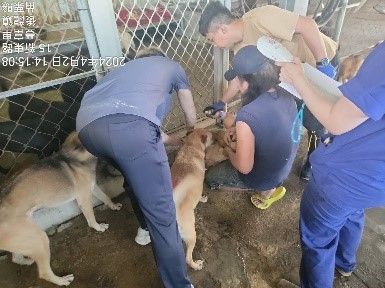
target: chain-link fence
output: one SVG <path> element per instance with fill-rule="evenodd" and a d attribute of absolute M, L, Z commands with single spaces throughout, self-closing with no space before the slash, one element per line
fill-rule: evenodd
<path fill-rule="evenodd" d="M 35 160 L 36 158 L 48 155 L 57 149 L 68 133 L 75 129 L 75 118 L 83 93 L 95 83 L 95 79 L 89 76 L 95 75 L 90 64 L 85 60 L 89 56 L 86 47 L 83 30 L 79 18 L 74 0 L 67 1 L 57 0 L 32 0 L 28 1 L 2 0 L 0 4 L 0 39 L 1 45 L 0 60 L 0 171 L 5 174 L 18 163 Z"/>
<path fill-rule="evenodd" d="M 69 132 L 75 129 L 75 117 L 84 93 L 96 83 L 96 63 L 92 61 L 91 49 L 97 48 L 96 42 L 101 43 L 109 40 L 97 39 L 93 44 L 88 40 L 97 34 L 83 28 L 78 9 L 78 3 L 87 4 L 87 0 L 0 0 L 0 39 L 1 45 L 0 60 L 0 172 L 6 173 L 17 163 L 48 155 L 57 149 Z M 153 45 L 161 47 L 169 57 L 181 63 L 188 74 L 199 118 L 203 118 L 202 109 L 214 100 L 214 89 L 221 77 L 217 76 L 214 84 L 214 55 L 212 46 L 206 43 L 198 31 L 198 19 L 209 0 L 104 0 L 111 4 L 111 11 L 102 11 L 110 14 L 116 26 L 110 28 L 119 34 L 120 46 L 128 58 L 134 58 L 137 51 L 143 47 Z M 232 0 L 231 5 L 232 12 L 239 16 L 254 8 L 268 4 L 278 5 L 281 1 L 265 0 Z M 183 128 L 184 118 L 180 106 L 176 100 L 173 109 L 165 121 L 164 128 L 167 131 Z M 318 1 L 310 1 L 309 9 L 316 5 Z M 320 5 L 327 6 L 328 1 L 324 0 Z M 89 23 L 97 23 L 99 19 L 92 19 Z M 215 62 L 220 66 L 220 61 Z"/>
<path fill-rule="evenodd" d="M 213 87 L 214 83 L 213 72 L 213 57 L 211 45 L 207 44 L 198 32 L 198 23 L 201 12 L 207 4 L 208 0 L 186 1 L 171 0 L 167 1 L 147 0 L 136 1 L 130 0 L 113 0 L 113 4 L 115 12 L 117 25 L 122 45 L 129 57 L 134 57 L 136 51 L 146 46 L 154 45 L 161 48 L 170 58 L 175 60 L 181 64 L 185 69 L 188 75 L 192 90 L 199 118 L 203 117 L 202 111 L 204 107 L 211 103 L 213 99 Z M 184 124 L 184 119 L 182 111 L 179 105 L 174 105 L 164 124 L 165 131 L 181 128 Z"/>
<path fill-rule="evenodd" d="M 86 44 L 84 31 L 80 19 L 76 0 L 32 0 L 28 1 L 2 0 L 0 4 L 1 37 L 0 95 L 0 172 L 6 173 L 20 163 L 48 155 L 57 150 L 68 133 L 75 129 L 75 119 L 83 94 L 96 83 L 94 65 L 90 60 L 89 49 Z M 108 0 L 112 2 L 115 11 L 104 11 L 114 15 L 122 49 L 129 59 L 135 57 L 136 51 L 145 46 L 155 45 L 162 48 L 169 57 L 181 63 L 188 74 L 199 118 L 203 118 L 202 109 L 213 101 L 213 48 L 199 35 L 197 26 L 201 11 L 209 1 L 204 1 Z M 184 116 L 177 100 L 165 123 L 165 130 L 180 129 L 184 124 Z"/>

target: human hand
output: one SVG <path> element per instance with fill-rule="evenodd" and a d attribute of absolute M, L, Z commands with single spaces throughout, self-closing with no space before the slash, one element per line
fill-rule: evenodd
<path fill-rule="evenodd" d="M 279 76 L 279 81 L 287 83 L 293 85 L 294 83 L 295 82 L 301 79 L 305 78 L 304 72 L 303 69 L 302 64 L 299 58 L 295 57 L 293 62 L 275 62 L 275 64 L 281 68 Z"/>
<path fill-rule="evenodd" d="M 206 107 L 203 111 L 205 114 L 207 116 L 211 118 L 219 118 L 220 116 L 220 111 L 224 111 L 225 109 L 226 104 L 222 101 L 220 101 L 213 103 L 213 104 Z"/>

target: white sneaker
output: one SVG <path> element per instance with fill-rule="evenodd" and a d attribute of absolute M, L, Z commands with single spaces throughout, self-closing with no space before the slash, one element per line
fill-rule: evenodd
<path fill-rule="evenodd" d="M 140 245 L 144 246 L 150 243 L 151 241 L 149 233 L 149 231 L 141 228 L 140 226 L 137 231 L 137 234 L 135 238 L 135 242 Z"/>
<path fill-rule="evenodd" d="M 351 276 L 353 272 L 351 271 L 347 272 L 342 270 L 338 268 L 336 268 L 336 269 L 341 276 L 345 277 L 349 277 Z"/>

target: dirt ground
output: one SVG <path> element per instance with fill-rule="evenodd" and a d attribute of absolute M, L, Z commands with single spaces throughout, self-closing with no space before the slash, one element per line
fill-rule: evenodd
<path fill-rule="evenodd" d="M 262 288 L 275 287 L 280 278 L 294 278 L 300 259 L 300 251 L 298 233 L 298 222 L 299 204 L 304 185 L 297 176 L 306 152 L 304 140 L 301 147 L 290 176 L 284 184 L 287 190 L 286 196 L 266 211 L 261 211 L 254 208 L 249 200 L 250 194 L 222 190 L 212 191 L 204 189 L 209 199 L 207 203 L 200 203 L 196 209 L 197 221 L 196 228 L 198 236 L 195 257 L 206 261 L 202 271 L 188 271 L 196 288 Z M 76 277 L 70 288 L 157 288 L 161 286 L 150 246 L 140 247 L 133 240 L 138 226 L 130 205 L 123 194 L 115 201 L 121 201 L 124 205 L 122 210 L 117 212 L 106 210 L 103 206 L 96 208 L 96 216 L 99 222 L 110 223 L 110 228 L 104 233 L 98 233 L 88 228 L 83 216 L 77 217 L 70 222 L 72 226 L 50 237 L 52 257 L 51 262 L 54 271 L 59 275 L 73 273 Z M 368 212 L 365 232 L 359 252 L 357 269 L 349 279 L 336 278 L 335 288 L 385 288 L 385 209 L 375 209 Z M 360 12 L 354 15 L 349 12 L 341 40 L 341 51 L 343 55 L 360 50 L 384 38 L 385 32 L 385 16 L 376 13 L 372 8 L 380 0 L 369 0 Z M 0 287 L 9 288 L 47 288 L 56 286 L 38 279 L 36 265 L 28 266 L 20 266 L 12 263 L 9 256 L 0 260 Z"/>
<path fill-rule="evenodd" d="M 275 287 L 280 278 L 294 278 L 300 257 L 300 251 L 298 235 L 298 207 L 304 185 L 297 177 L 305 151 L 305 143 L 303 142 L 291 174 L 285 184 L 287 195 L 279 202 L 266 211 L 261 211 L 254 208 L 249 201 L 250 194 L 228 191 L 213 191 L 204 189 L 209 199 L 207 203 L 200 203 L 196 209 L 197 221 L 196 229 L 198 236 L 196 249 L 194 254 L 197 259 L 204 259 L 205 265 L 202 271 L 188 271 L 196 288 L 232 288 L 236 287 L 247 288 L 262 288 Z M 52 257 L 51 263 L 54 271 L 59 275 L 74 273 L 76 278 L 70 287 L 77 288 L 161 288 L 150 246 L 140 247 L 133 240 L 138 226 L 129 202 L 122 194 L 116 201 L 121 201 L 124 205 L 122 211 L 114 212 L 101 206 L 96 209 L 96 216 L 99 222 L 110 223 L 110 228 L 104 233 L 98 233 L 87 227 L 83 216 L 77 217 L 70 222 L 72 226 L 50 237 Z M 367 229 L 359 255 L 358 269 L 350 279 L 336 278 L 336 288 L 343 288 L 385 287 L 385 267 L 383 257 L 385 253 L 385 234 L 384 215 L 383 210 L 378 219 L 374 218 Z M 56 286 L 37 278 L 36 266 L 20 266 L 12 263 L 9 258 L 0 262 L 0 287 L 13 288 L 48 288 Z"/>

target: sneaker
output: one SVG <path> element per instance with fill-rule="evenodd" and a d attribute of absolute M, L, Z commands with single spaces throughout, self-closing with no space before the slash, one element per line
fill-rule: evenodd
<path fill-rule="evenodd" d="M 337 271 L 341 276 L 346 277 L 350 277 L 352 275 L 352 271 L 348 272 L 346 272 L 338 268 L 336 268 Z"/>
<path fill-rule="evenodd" d="M 309 161 L 306 161 L 304 165 L 302 166 L 300 174 L 300 178 L 305 181 L 309 181 L 311 174 L 311 165 Z"/>
<path fill-rule="evenodd" d="M 135 238 L 135 242 L 140 245 L 144 246 L 150 243 L 151 243 L 150 234 L 149 236 L 149 231 L 141 228 L 140 226 L 137 231 L 137 234 Z"/>

